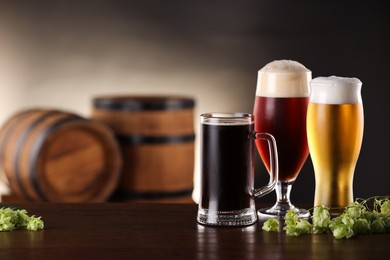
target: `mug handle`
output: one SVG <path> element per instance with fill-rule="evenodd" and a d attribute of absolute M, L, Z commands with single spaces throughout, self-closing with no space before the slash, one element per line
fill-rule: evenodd
<path fill-rule="evenodd" d="M 256 199 L 270 193 L 272 191 L 273 191 L 275 187 L 277 182 L 279 169 L 278 168 L 278 156 L 276 142 L 274 137 L 270 134 L 266 133 L 254 132 L 253 137 L 256 139 L 262 140 L 266 140 L 268 143 L 270 158 L 270 178 L 268 184 L 265 186 L 257 189 L 253 189 L 252 194 L 252 196 Z"/>

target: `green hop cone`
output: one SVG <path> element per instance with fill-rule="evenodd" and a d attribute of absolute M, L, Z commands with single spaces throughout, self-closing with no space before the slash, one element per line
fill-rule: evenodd
<path fill-rule="evenodd" d="M 14 230 L 15 226 L 16 225 L 12 222 L 12 218 L 9 216 L 4 215 L 0 215 L 0 231 L 10 231 Z"/>
<path fill-rule="evenodd" d="M 352 218 L 351 216 L 347 214 L 343 214 L 341 218 L 342 223 L 348 226 L 353 226 L 354 222 L 353 216 Z"/>
<path fill-rule="evenodd" d="M 0 211 L 0 231 L 10 231 L 14 230 L 17 226 L 18 222 L 18 216 L 16 212 L 10 208 L 1 208 Z"/>
<path fill-rule="evenodd" d="M 364 218 L 370 223 L 372 223 L 377 217 L 376 213 L 375 215 L 374 212 L 370 211 L 367 211 L 363 213 L 363 218 Z"/>
<path fill-rule="evenodd" d="M 316 234 L 323 233 L 329 230 L 329 225 L 331 222 L 331 218 L 330 213 L 328 208 L 322 205 L 318 206 L 316 206 L 313 211 L 312 217 L 313 229 L 313 233 Z"/>
<path fill-rule="evenodd" d="M 362 215 L 365 211 L 365 207 L 359 203 L 355 201 L 356 202 L 353 202 L 348 205 L 346 210 L 345 213 L 346 214 L 351 217 L 351 218 L 356 219 L 362 216 Z"/>
<path fill-rule="evenodd" d="M 44 225 L 43 220 L 42 222 L 41 217 L 34 217 L 36 216 L 29 217 L 27 211 L 23 209 L 13 209 L 8 207 L 6 208 L 0 208 L 0 231 L 12 231 L 20 227 L 25 227 L 29 230 L 31 230 L 35 231 L 41 229 L 43 229 Z"/>
<path fill-rule="evenodd" d="M 359 218 L 355 220 L 352 228 L 354 232 L 354 234 L 367 234 L 371 232 L 370 224 L 367 219 L 361 218 Z"/>
<path fill-rule="evenodd" d="M 300 236 L 300 234 L 296 228 L 295 226 L 290 225 L 286 225 L 283 229 L 285 232 L 286 230 L 286 235 L 291 236 Z"/>
<path fill-rule="evenodd" d="M 298 221 L 298 215 L 293 209 L 289 209 L 291 210 L 288 210 L 285 216 L 285 224 L 288 225 L 293 225 L 295 226 Z"/>
<path fill-rule="evenodd" d="M 28 230 L 32 231 L 36 231 L 44 228 L 44 223 L 41 219 L 41 217 L 38 217 L 32 216 L 28 219 L 27 228 Z"/>
<path fill-rule="evenodd" d="M 345 238 L 349 238 L 353 236 L 354 234 L 354 233 L 351 227 L 347 225 L 343 224 L 338 224 L 336 225 L 335 225 L 332 232 L 333 232 L 333 234 L 334 238 L 339 239 Z"/>
<path fill-rule="evenodd" d="M 343 216 L 341 214 L 340 216 L 333 218 L 329 224 L 329 226 L 328 226 L 331 231 L 333 231 L 336 227 L 337 225 L 342 224 L 343 224 L 342 219 Z"/>
<path fill-rule="evenodd" d="M 310 234 L 312 229 L 312 225 L 306 220 L 302 219 L 298 219 L 298 214 L 293 210 L 289 210 L 285 216 L 285 225 L 283 229 L 284 230 L 285 230 L 287 235 L 290 236 L 299 236 L 303 234 Z"/>
<path fill-rule="evenodd" d="M 383 218 L 383 220 L 386 226 L 386 232 L 390 232 L 390 215 L 386 216 Z"/>
<path fill-rule="evenodd" d="M 310 234 L 312 230 L 312 224 L 310 224 L 307 220 L 303 219 L 299 219 L 296 225 L 296 227 L 297 231 L 301 234 Z"/>
<path fill-rule="evenodd" d="M 359 199 L 345 207 L 344 212 L 338 216 L 332 219 L 328 208 L 322 205 L 314 207 L 311 219 L 312 219 L 312 225 L 306 220 L 298 218 L 298 214 L 292 210 L 289 210 L 285 216 L 285 225 L 283 229 L 288 236 L 299 236 L 303 234 L 317 234 L 331 231 L 335 239 L 340 239 L 344 238 L 348 239 L 359 234 L 370 234 L 390 232 L 390 196 L 375 196 L 364 200 Z M 277 226 L 271 223 L 265 223 L 263 227 L 264 230 L 272 230 L 279 229 L 279 222 Z M 373 210 L 368 206 L 373 200 Z"/>
<path fill-rule="evenodd" d="M 375 233 L 385 233 L 386 231 L 386 225 L 385 221 L 381 218 L 379 217 L 372 222 L 370 226 L 372 232 Z"/>
<path fill-rule="evenodd" d="M 390 217 L 390 200 L 386 199 L 388 200 L 386 200 L 381 204 L 381 208 L 380 209 L 382 214 L 387 215 L 389 215 Z"/>
<path fill-rule="evenodd" d="M 18 209 L 17 211 L 16 209 L 16 213 L 18 218 L 17 222 L 18 222 L 20 226 L 27 226 L 29 218 L 28 213 L 25 209 L 21 209 L 23 210 Z"/>
<path fill-rule="evenodd" d="M 273 218 L 270 218 L 264 222 L 262 228 L 264 230 L 268 232 L 273 231 L 278 231 L 279 229 L 279 221 L 277 219 Z"/>

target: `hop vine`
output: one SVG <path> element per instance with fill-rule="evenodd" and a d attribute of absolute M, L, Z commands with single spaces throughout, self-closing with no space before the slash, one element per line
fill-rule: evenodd
<path fill-rule="evenodd" d="M 308 220 L 302 219 L 298 219 L 298 214 L 293 210 L 289 210 L 284 218 L 284 226 L 282 230 L 289 236 L 298 236 L 306 234 L 312 234 L 331 233 L 335 239 L 347 239 L 362 234 L 369 234 L 390 233 L 390 196 L 376 196 L 366 199 L 357 199 L 344 208 L 342 213 L 336 217 L 332 218 L 330 213 L 331 209 L 323 205 L 317 206 L 312 209 L 311 220 L 311 224 Z M 275 232 L 280 230 L 280 224 L 278 220 L 271 218 L 263 223 L 262 230 L 269 232 Z M 371 207 L 368 205 L 373 202 Z"/>

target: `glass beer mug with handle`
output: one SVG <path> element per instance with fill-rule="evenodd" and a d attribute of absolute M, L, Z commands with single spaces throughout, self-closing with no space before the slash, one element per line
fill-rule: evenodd
<path fill-rule="evenodd" d="M 353 181 L 355 166 L 356 166 L 362 143 L 364 123 L 363 105 L 361 95 L 361 88 L 362 84 L 360 80 L 356 78 L 349 78 L 343 77 L 331 76 L 329 77 L 318 77 L 310 81 L 311 91 L 307 117 L 307 129 L 309 149 L 314 169 L 316 186 L 315 191 L 314 206 L 323 205 L 330 207 L 333 213 L 338 213 L 337 207 L 342 209 L 353 201 Z"/>
<path fill-rule="evenodd" d="M 200 199 L 197 217 L 197 221 L 201 224 L 219 226 L 241 226 L 250 225 L 256 222 L 257 218 L 254 199 L 270 193 L 275 188 L 278 169 L 276 142 L 270 134 L 254 132 L 254 118 L 252 114 L 240 113 L 206 113 L 201 115 L 201 135 L 200 150 L 201 154 L 200 195 Z M 253 161 L 254 151 L 254 139 L 264 142 L 268 146 L 270 157 L 270 180 L 266 186 L 258 189 L 254 189 L 254 165 Z"/>
<path fill-rule="evenodd" d="M 255 131 L 271 133 L 275 138 L 278 146 L 279 166 L 279 175 L 276 190 L 277 199 L 276 204 L 272 207 L 259 210 L 259 217 L 284 217 L 288 210 L 292 209 L 297 213 L 300 218 L 308 218 L 310 215 L 309 211 L 295 207 L 290 201 L 290 194 L 292 186 L 298 175 L 309 154 L 307 142 L 306 127 L 306 117 L 309 98 L 309 83 L 311 79 L 311 71 L 298 62 L 290 60 L 276 60 L 265 65 L 259 72 L 254 106 L 255 126 Z M 261 158 L 268 171 L 270 168 L 269 156 L 267 146 L 260 142 L 255 141 Z"/>

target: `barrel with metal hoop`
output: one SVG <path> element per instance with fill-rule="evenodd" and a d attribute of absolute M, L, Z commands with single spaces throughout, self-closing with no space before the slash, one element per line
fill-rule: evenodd
<path fill-rule="evenodd" d="M 172 96 L 101 96 L 93 99 L 92 119 L 104 123 L 113 129 L 121 146 L 124 165 L 122 175 L 115 197 L 120 200 L 136 199 L 140 200 L 165 200 L 170 201 L 191 200 L 193 185 L 194 159 L 194 142 L 195 138 L 194 129 L 194 110 L 195 102 L 193 98 Z"/>
<path fill-rule="evenodd" d="M 33 108 L 17 112 L 8 119 L 0 129 L 0 164 L 7 178 L 10 187 L 13 194 L 25 201 L 70 202 L 103 202 L 108 200 L 118 184 L 122 162 L 120 149 L 111 129 L 104 125 L 84 118 L 74 113 L 62 110 Z"/>

